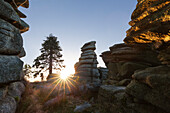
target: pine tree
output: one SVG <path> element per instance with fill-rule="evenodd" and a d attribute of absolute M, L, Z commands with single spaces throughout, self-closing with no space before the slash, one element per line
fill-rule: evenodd
<path fill-rule="evenodd" d="M 61 47 L 59 45 L 59 41 L 57 41 L 57 37 L 56 37 L 51 34 L 47 37 L 46 41 L 45 39 L 43 44 L 42 42 L 42 48 L 40 49 L 41 53 L 41 55 L 37 57 L 34 61 L 33 67 L 39 68 L 40 69 L 39 73 L 40 72 L 44 69 L 45 69 L 49 70 L 49 74 L 52 74 L 52 70 L 54 69 L 59 70 L 61 70 L 61 68 L 66 67 L 62 64 L 64 60 L 60 59 L 62 58 L 61 50 L 62 51 Z"/>
<path fill-rule="evenodd" d="M 30 77 L 28 76 L 32 73 L 31 69 L 31 66 L 29 64 L 25 64 L 23 68 L 23 72 L 24 76 Z"/>

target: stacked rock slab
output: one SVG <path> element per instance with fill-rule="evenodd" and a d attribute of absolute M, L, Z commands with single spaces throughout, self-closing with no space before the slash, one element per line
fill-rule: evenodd
<path fill-rule="evenodd" d="M 21 34 L 21 33 L 26 32 L 29 28 L 29 26 L 21 19 L 19 18 L 26 18 L 26 17 L 23 13 L 18 10 L 18 7 L 21 6 L 27 8 L 29 7 L 29 1 L 27 0 L 0 0 L 0 113 L 14 113 L 16 109 L 18 101 L 20 100 L 21 95 L 23 92 L 25 88 L 24 84 L 21 81 L 22 77 L 21 73 L 22 73 L 23 62 L 19 58 L 25 56 L 25 52 L 23 46 L 23 40 Z"/>
<path fill-rule="evenodd" d="M 122 59 L 127 63 L 127 59 L 131 58 L 136 53 L 138 54 L 135 59 L 139 59 L 141 63 L 149 63 L 148 67 L 138 70 L 137 70 L 131 74 L 132 80 L 126 87 L 123 92 L 121 89 L 121 93 L 115 91 L 121 87 L 119 86 L 115 86 L 115 84 L 111 86 L 101 86 L 99 93 L 99 97 L 100 97 L 99 101 L 102 105 L 106 99 L 114 98 L 113 101 L 109 102 L 108 112 L 127 113 L 170 113 L 170 65 L 169 67 L 170 61 L 170 0 L 139 0 L 135 10 L 132 15 L 132 21 L 128 23 L 132 26 L 127 32 L 127 36 L 124 40 L 126 46 L 131 46 L 136 45 L 134 49 L 128 49 L 130 54 L 127 54 L 127 47 L 126 48 L 122 46 L 117 48 L 118 49 L 111 50 L 102 54 L 102 57 L 109 69 L 109 72 L 115 73 L 118 71 L 110 67 L 110 62 L 117 61 L 114 59 L 118 59 L 117 62 L 121 63 Z M 148 50 L 144 49 L 144 51 L 137 48 L 141 48 L 144 45 L 149 45 L 148 48 L 151 51 L 156 52 L 155 56 L 152 60 L 152 53 L 144 54 Z M 101 96 L 106 93 L 112 93 L 112 96 L 109 97 L 105 96 Z M 143 57 L 141 57 L 138 55 L 143 53 Z M 137 60 L 131 59 L 129 60 L 133 62 Z M 155 57 L 158 56 L 159 62 Z M 131 65 L 130 67 L 125 70 L 131 69 Z M 133 52 L 135 48 L 136 52 Z M 111 66 L 113 67 L 113 63 Z"/>
<path fill-rule="evenodd" d="M 170 44 L 170 1 L 168 0 L 139 0 L 136 8 L 131 17 L 132 20 L 128 23 L 132 26 L 127 32 L 127 37 L 123 40 L 127 43 L 139 43 L 143 44 L 144 43 L 148 43 L 152 44 L 154 49 L 156 49 L 160 51 L 160 57 L 159 57 L 163 64 L 170 64 L 170 53 L 168 52 Z"/>
<path fill-rule="evenodd" d="M 160 64 L 160 62 L 157 57 L 158 55 L 158 53 L 150 48 L 150 45 L 144 44 L 132 44 L 130 45 L 123 43 L 119 44 L 117 44 L 111 47 L 110 46 L 110 51 L 103 52 L 101 56 L 106 65 L 109 70 L 109 78 L 107 79 L 112 79 L 116 81 L 124 81 L 130 79 L 132 79 L 132 75 L 135 71 L 144 69 L 151 66 L 156 66 Z"/>
<path fill-rule="evenodd" d="M 147 106 L 140 103 L 140 101 L 142 101 L 146 104 L 150 104 L 150 105 L 152 109 L 156 108 L 158 113 L 169 113 L 170 111 L 170 92 L 169 94 L 170 88 L 169 90 L 170 84 L 169 82 L 170 78 L 170 67 L 165 64 L 170 64 L 170 54 L 169 50 L 170 46 L 170 1 L 168 0 L 139 0 L 136 8 L 132 15 L 132 20 L 130 23 L 131 27 L 127 32 L 127 36 L 124 41 L 129 44 L 134 43 L 144 44 L 149 43 L 152 45 L 152 49 L 158 51 L 159 53 L 158 57 L 162 63 L 163 65 L 148 68 L 144 70 L 137 72 L 136 72 L 132 75 L 133 79 L 133 81 L 127 86 L 126 93 L 133 98 L 137 100 L 137 102 L 133 102 L 134 106 L 132 108 L 138 111 L 140 111 L 139 109 L 135 109 L 135 106 L 143 107 L 144 109 L 148 107 Z M 156 112 L 154 109 L 151 113 Z M 146 110 L 145 112 L 150 112 Z"/>
<path fill-rule="evenodd" d="M 85 43 L 81 49 L 82 53 L 81 52 L 81 57 L 79 59 L 79 63 L 78 61 L 75 65 L 75 72 L 76 72 L 75 76 L 78 76 L 80 81 L 80 82 L 85 83 L 98 83 L 100 82 L 99 77 L 100 76 L 99 72 L 97 68 L 97 63 L 98 65 L 96 53 L 93 51 L 97 48 L 95 46 L 96 42 L 94 41 L 90 41 L 92 42 Z"/>

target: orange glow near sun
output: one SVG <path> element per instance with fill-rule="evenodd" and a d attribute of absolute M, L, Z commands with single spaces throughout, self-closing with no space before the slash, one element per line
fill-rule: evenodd
<path fill-rule="evenodd" d="M 60 90 L 64 90 L 64 94 L 65 96 L 65 92 L 73 90 L 71 89 L 77 87 L 75 86 L 76 82 L 76 80 L 74 80 L 74 74 L 72 74 L 72 71 L 66 68 L 67 69 L 63 69 L 60 73 L 60 75 L 56 74 L 53 75 L 56 75 L 52 78 L 50 78 L 54 81 L 50 84 L 52 86 L 53 84 L 53 87 L 51 91 L 47 97 L 48 98 L 51 93 L 55 90 L 56 90 L 56 89 L 60 91 Z"/>

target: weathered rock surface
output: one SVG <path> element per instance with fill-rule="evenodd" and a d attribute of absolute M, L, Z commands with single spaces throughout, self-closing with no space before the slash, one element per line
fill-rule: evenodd
<path fill-rule="evenodd" d="M 101 56 L 106 65 L 110 62 L 114 63 L 115 62 L 139 62 L 152 65 L 154 66 L 155 65 L 159 65 L 160 63 L 160 62 L 157 57 L 158 55 L 158 53 L 157 52 L 152 50 L 150 47 L 150 45 L 144 44 L 138 45 L 140 44 L 134 44 L 130 45 L 123 43 L 121 44 L 115 44 L 114 46 L 110 47 L 110 51 L 104 52 L 103 52 Z"/>
<path fill-rule="evenodd" d="M 131 81 L 131 79 L 124 79 L 116 83 L 115 84 L 119 86 L 127 86 Z"/>
<path fill-rule="evenodd" d="M 151 67 L 141 71 L 137 72 L 133 75 L 132 76 L 134 79 L 144 83 L 148 85 L 153 88 L 156 88 L 162 86 L 170 85 L 170 66 L 166 66 L 162 65 L 163 66 Z"/>
<path fill-rule="evenodd" d="M 97 48 L 95 46 L 96 42 L 94 41 L 90 41 L 92 42 L 89 42 L 83 45 L 84 46 L 80 49 L 85 52 L 87 50 L 95 50 Z"/>
<path fill-rule="evenodd" d="M 0 20 L 0 38 L 1 36 L 0 41 L 0 53 L 3 54 L 9 54 L 16 55 L 20 53 L 23 45 L 23 42 L 19 29 L 18 29 L 8 22 L 1 19 Z"/>
<path fill-rule="evenodd" d="M 139 102 L 143 101 L 153 106 L 157 109 L 159 108 L 159 112 L 157 113 L 169 113 L 170 111 L 170 84 L 169 80 L 170 74 L 170 67 L 168 66 L 157 66 L 159 67 L 154 67 L 148 68 L 144 70 L 137 72 L 133 75 L 133 77 L 135 80 L 130 83 L 127 87 L 126 89 L 126 93 L 130 95 L 135 99 L 141 100 L 137 102 L 138 107 L 139 106 L 145 106 L 146 108 L 146 105 L 143 105 Z"/>
<path fill-rule="evenodd" d="M 0 88 L 0 100 L 4 99 L 6 97 L 8 90 L 8 86 L 4 86 Z"/>
<path fill-rule="evenodd" d="M 86 82 L 84 83 L 89 82 L 90 84 L 90 82 L 94 83 L 92 82 L 99 83 L 100 81 L 99 79 L 100 75 L 99 70 L 97 68 L 97 63 L 98 65 L 96 53 L 93 51 L 96 49 L 95 44 L 97 42 L 93 41 L 90 41 L 92 42 L 85 43 L 81 49 L 82 53 L 80 58 L 79 59 L 79 63 L 78 61 L 75 65 L 75 74 L 76 72 L 75 76 L 79 76 L 79 80 L 82 81 Z"/>
<path fill-rule="evenodd" d="M 144 100 L 141 99 L 146 96 L 146 92 L 150 94 L 147 94 L 148 98 L 150 95 L 150 97 L 152 96 L 149 90 L 146 89 L 150 88 L 146 85 L 142 84 L 138 83 L 140 84 L 134 85 L 133 86 L 133 90 L 128 91 L 130 86 L 132 88 L 130 85 L 126 88 L 127 87 L 123 87 L 112 85 L 102 85 L 100 88 L 98 96 L 98 102 L 100 106 L 99 107 L 103 113 L 170 113 L 152 104 L 147 102 Z M 130 92 L 132 94 L 136 96 L 129 95 Z M 153 101 L 151 102 L 155 102 L 153 98 L 152 97 Z M 153 96 L 156 96 L 156 94 L 153 94 Z M 166 102 L 167 106 L 169 102 Z M 138 93 L 135 91 L 139 91 Z M 143 87 L 138 87 L 140 86 L 142 86 Z M 137 87 L 135 87 L 136 85 Z"/>
<path fill-rule="evenodd" d="M 170 29 L 170 1 L 168 0 L 142 0 L 144 1 L 139 1 L 134 12 L 133 13 L 131 18 L 132 20 L 128 23 L 132 26 L 127 32 L 127 36 L 124 41 L 127 43 L 152 43 L 155 41 L 157 42 L 162 41 L 166 42 L 170 41 L 169 31 Z"/>
<path fill-rule="evenodd" d="M 25 87 L 23 83 L 21 82 L 14 82 L 10 84 L 8 88 L 8 95 L 16 99 L 16 100 L 18 103 L 20 99 L 22 94 L 25 90 Z"/>
<path fill-rule="evenodd" d="M 158 57 L 162 63 L 162 64 L 166 64 L 170 65 L 170 42 L 163 45 L 165 46 L 161 48 L 163 49 L 161 49 Z"/>
<path fill-rule="evenodd" d="M 168 50 L 170 50 L 165 48 L 169 48 L 170 44 L 170 1 L 168 0 L 153 0 L 155 1 L 149 0 L 142 0 L 144 1 L 139 1 L 134 12 L 133 13 L 131 18 L 132 20 L 128 23 L 132 26 L 127 32 L 127 37 L 123 40 L 127 43 L 149 43 L 153 45 L 154 49 L 158 49 L 162 51 L 161 52 L 160 58 L 163 64 L 170 64 L 170 53 L 167 53 Z M 161 47 L 164 46 L 164 48 Z"/>
<path fill-rule="evenodd" d="M 0 76 L 1 74 L 0 79 L 0 84 L 9 83 L 14 81 L 18 81 L 21 80 L 21 75 L 23 63 L 17 56 L 12 56 L 0 55 Z"/>
<path fill-rule="evenodd" d="M 17 109 L 17 104 L 20 100 L 21 96 L 25 89 L 25 87 L 23 83 L 21 82 L 14 82 L 10 84 L 1 88 L 0 89 L 0 113 L 15 113 L 16 107 Z"/>
<path fill-rule="evenodd" d="M 20 54 L 18 54 L 18 57 L 22 58 L 22 57 L 26 56 L 26 52 L 25 52 L 24 48 L 22 48 Z"/>
<path fill-rule="evenodd" d="M 138 82 L 133 81 L 133 82 L 128 85 L 126 90 L 127 94 L 131 95 L 135 98 L 136 98 L 142 101 L 142 100 L 146 102 L 146 103 L 150 103 L 152 105 L 161 109 L 162 109 L 162 111 L 170 112 L 170 99 L 162 94 L 165 92 L 161 92 L 163 91 L 158 89 L 160 88 L 157 88 L 153 89 L 149 87 L 145 84 Z M 140 101 L 139 102 L 138 104 L 140 105 Z"/>
<path fill-rule="evenodd" d="M 20 101 L 22 93 L 24 92 L 25 88 L 24 84 L 21 82 L 14 82 L 8 85 L 6 85 L 2 87 L 0 87 L 0 113 L 15 113 L 16 107 L 17 107 L 17 103 Z"/>
<path fill-rule="evenodd" d="M 125 92 L 124 94 L 125 90 L 125 87 L 120 87 L 119 85 L 119 87 L 112 85 L 102 85 L 99 90 L 98 98 L 98 102 L 100 106 L 101 105 L 100 107 L 99 105 L 100 109 L 104 109 L 101 111 L 104 113 L 119 113 L 120 111 L 120 110 L 124 112 L 124 113 L 128 111 L 125 111 L 125 108 L 123 108 L 122 103 L 121 103 L 123 99 Z"/>
<path fill-rule="evenodd" d="M 102 81 L 107 79 L 108 77 L 108 69 L 107 68 L 99 67 L 98 68 L 100 74 L 100 78 Z"/>
<path fill-rule="evenodd" d="M 0 113 L 15 113 L 17 105 L 17 104 L 14 98 L 13 98 L 9 96 L 7 96 L 7 97 L 0 101 Z"/>
<path fill-rule="evenodd" d="M 107 81 L 112 81 L 112 86 L 108 85 L 104 87 L 106 88 L 101 87 L 100 89 L 109 89 L 107 90 L 99 90 L 99 101 L 101 104 L 101 109 L 103 104 L 108 110 L 105 112 L 116 113 L 170 113 L 170 60 L 170 0 L 139 0 L 135 10 L 132 15 L 132 21 L 130 22 L 131 28 L 127 32 L 127 36 L 124 40 L 125 44 L 117 44 L 111 47 L 110 46 L 110 51 L 106 51 L 101 55 L 106 65 L 109 70 L 108 76 L 109 80 Z M 127 86 L 119 97 L 113 96 L 116 94 L 109 94 L 112 92 L 112 88 L 116 89 L 122 86 Z M 101 96 L 101 94 L 105 94 L 110 96 Z M 113 98 L 112 96 L 116 97 L 111 101 L 107 101 Z"/>
<path fill-rule="evenodd" d="M 12 2 L 9 3 L 3 0 L 1 0 L 0 3 L 1 8 L 0 9 L 0 13 L 1 19 L 5 20 L 10 23 L 12 24 L 22 32 L 24 32 L 28 31 L 29 27 L 28 24 L 27 24 L 23 21 L 21 20 L 18 14 L 18 12 L 17 8 L 14 7 L 16 6 L 11 5 L 14 3 Z M 14 4 L 18 3 L 18 2 L 17 0 Z M 26 3 L 21 2 L 24 4 Z"/>
<path fill-rule="evenodd" d="M 117 96 L 114 94 L 118 94 L 121 93 L 125 91 L 125 87 L 123 87 L 119 86 L 119 87 L 111 85 L 102 85 L 100 88 L 100 89 L 99 93 L 100 91 L 99 95 L 104 97 L 101 97 L 103 98 L 109 96 L 115 96 L 113 95 Z M 119 96 L 121 95 L 116 95 Z M 102 98 L 100 98 L 100 99 L 101 99 Z M 110 97 L 110 99 L 111 99 L 111 98 Z"/>
<path fill-rule="evenodd" d="M 20 82 L 22 77 L 21 75 L 23 64 L 23 62 L 18 58 L 25 56 L 25 52 L 23 46 L 23 40 L 21 34 L 21 33 L 25 32 L 29 29 L 29 25 L 19 18 L 26 18 L 26 15 L 25 15 L 17 9 L 19 8 L 17 7 L 22 6 L 28 9 L 29 4 L 29 0 L 0 0 L 0 113 L 15 113 L 16 108 L 18 103 L 25 88 L 24 84 Z"/>
<path fill-rule="evenodd" d="M 92 105 L 88 103 L 84 103 L 84 104 L 77 106 L 76 107 L 74 110 L 75 113 L 79 113 L 84 111 L 89 108 L 93 106 Z"/>
<path fill-rule="evenodd" d="M 110 51 L 104 52 L 103 52 L 101 56 L 106 65 L 109 70 L 109 74 L 108 75 L 110 79 L 119 80 L 127 79 L 131 79 L 132 74 L 136 71 L 139 70 L 144 69 L 150 66 L 156 66 L 161 64 L 161 63 L 157 57 L 158 57 L 158 53 L 156 51 L 152 50 L 150 46 L 146 44 L 142 45 L 137 44 L 129 45 L 123 43 L 121 44 L 117 44 L 111 47 L 110 46 Z"/>

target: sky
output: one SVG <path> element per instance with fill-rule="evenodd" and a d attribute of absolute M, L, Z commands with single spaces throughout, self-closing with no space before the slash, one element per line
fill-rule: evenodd
<path fill-rule="evenodd" d="M 30 30 L 27 32 L 22 34 L 24 42 L 24 47 L 26 52 L 26 56 L 22 59 L 25 63 L 32 65 L 35 58 L 40 55 L 40 51 L 41 45 L 46 38 L 51 33 L 59 39 L 60 45 L 63 50 L 62 52 L 64 61 L 64 63 L 68 69 L 72 72 L 74 71 L 74 65 L 78 60 L 80 56 L 81 52 L 80 48 L 87 42 L 92 41 L 96 41 L 96 49 L 97 59 L 99 63 L 98 66 L 106 67 L 102 59 L 99 55 L 103 52 L 109 50 L 109 47 L 117 43 L 122 43 L 126 35 L 126 31 L 131 27 L 127 24 L 131 19 L 131 15 L 137 4 L 137 0 L 30 0 L 30 6 L 28 9 L 22 8 L 19 9 L 28 16 L 25 20 L 30 26 Z"/>

